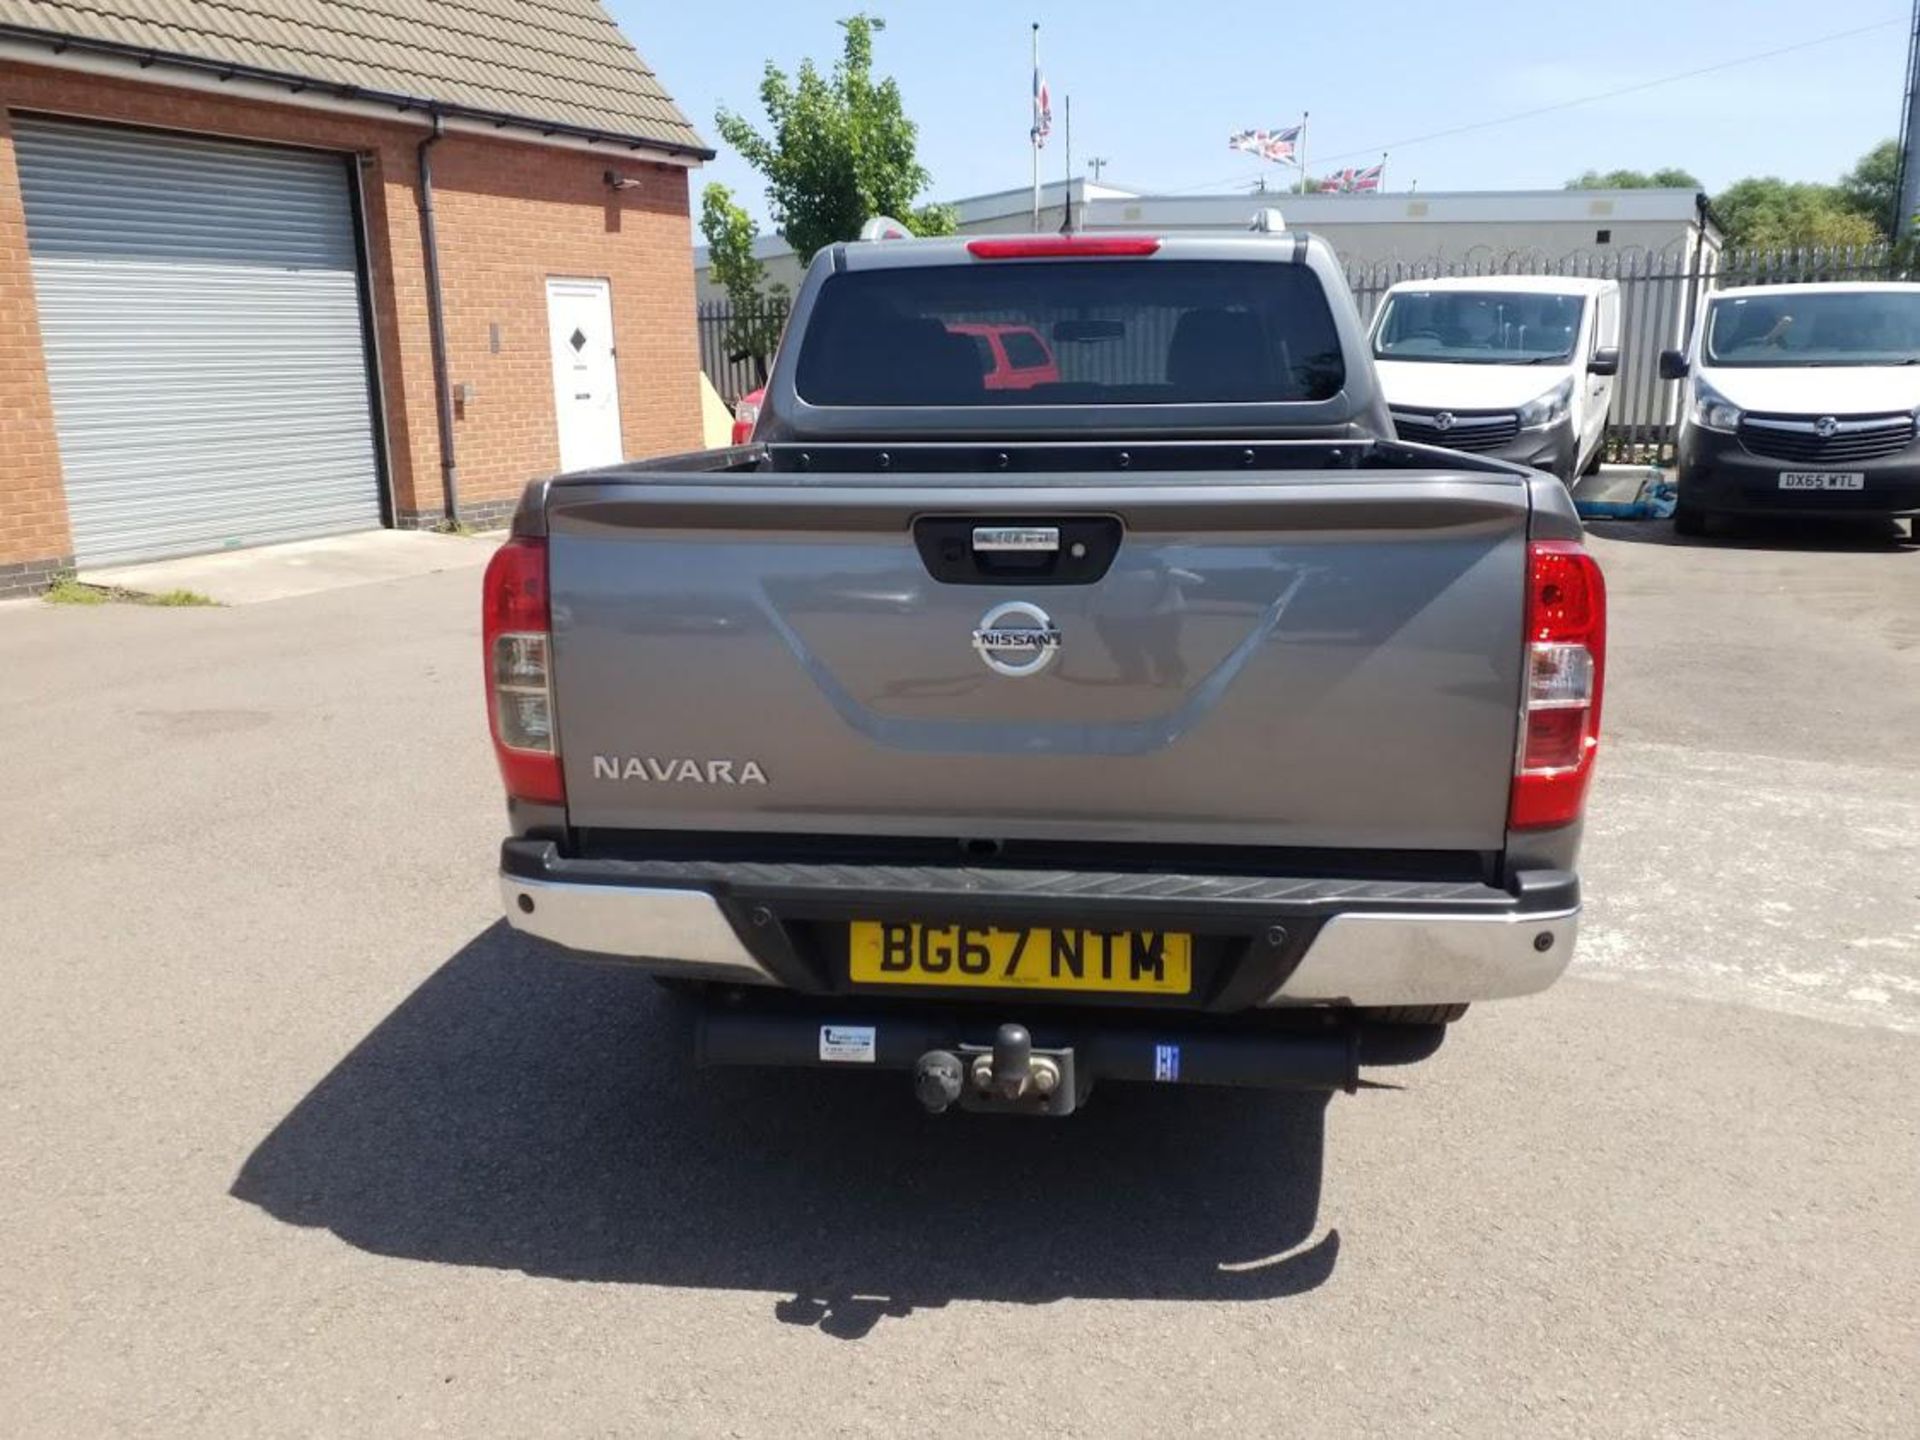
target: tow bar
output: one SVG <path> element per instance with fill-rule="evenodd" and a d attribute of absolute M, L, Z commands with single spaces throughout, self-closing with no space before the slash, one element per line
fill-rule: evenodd
<path fill-rule="evenodd" d="M 970 1109 L 1011 1113 L 1070 1114 L 1077 1104 L 1072 1048 L 1035 1052 L 1029 1030 L 1015 1022 L 999 1025 L 991 1047 L 961 1044 L 952 1050 L 936 1049 L 922 1053 L 915 1065 L 915 1095 L 928 1113 L 939 1114 L 957 1102 Z"/>
<path fill-rule="evenodd" d="M 695 1036 L 701 1064 L 892 1070 L 909 1072 L 914 1096 L 932 1114 L 955 1108 L 998 1113 L 1066 1116 L 1085 1102 L 1096 1080 L 1312 1091 L 1354 1091 L 1361 1066 L 1410 1064 L 1434 1054 L 1445 1037 L 1446 1026 L 1363 1025 L 1325 1011 L 1290 1029 L 1267 1025 L 1182 1029 L 1075 1022 L 1042 1026 L 1038 1037 L 1022 1022 L 970 1023 L 961 1018 L 911 1012 L 824 1020 L 819 1010 L 713 1006 L 702 1009 Z"/>

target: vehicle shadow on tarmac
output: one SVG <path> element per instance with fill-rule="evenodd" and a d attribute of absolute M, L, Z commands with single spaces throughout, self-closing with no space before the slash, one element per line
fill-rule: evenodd
<path fill-rule="evenodd" d="M 777 1294 L 776 1317 L 842 1338 L 863 1337 L 881 1320 L 960 1299 L 1037 1303 L 1063 1298 L 1270 1299 L 1314 1289 L 1332 1274 L 1341 1241 L 1332 1229 L 1312 1244 L 1322 1178 L 1326 1096 L 1106 1085 L 1066 1121 L 920 1112 L 905 1074 L 694 1069 L 686 1012 L 639 974 L 567 962 L 497 923 L 460 950 L 325 1076 L 245 1161 L 230 1193 L 289 1223 L 323 1227 L 365 1251 L 426 1261 L 508 1268 L 565 1279 L 756 1290 Z"/>
<path fill-rule="evenodd" d="M 1713 521 L 1708 535 L 1698 537 L 1680 536 L 1669 521 L 1632 521 L 1589 519 L 1583 522 L 1587 531 L 1610 540 L 1682 548 L 1713 548 L 1754 550 L 1897 552 L 1920 551 L 1920 531 L 1886 518 L 1803 519 L 1735 516 Z"/>

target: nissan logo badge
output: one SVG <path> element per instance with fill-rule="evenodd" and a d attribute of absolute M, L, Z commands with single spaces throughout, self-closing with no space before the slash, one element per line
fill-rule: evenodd
<path fill-rule="evenodd" d="M 985 664 L 997 674 L 1017 678 L 1037 674 L 1051 663 L 1061 644 L 1061 633 L 1044 610 L 1026 601 L 1011 601 L 996 606 L 988 611 L 972 634 L 972 645 Z"/>

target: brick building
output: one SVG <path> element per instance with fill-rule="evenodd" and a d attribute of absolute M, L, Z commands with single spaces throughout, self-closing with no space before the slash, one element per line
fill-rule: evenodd
<path fill-rule="evenodd" d="M 711 153 L 596 0 L 84 0 L 0 0 L 0 594 L 34 589 L 61 570 L 376 527 L 499 521 L 528 478 L 701 443 L 687 171 Z"/>

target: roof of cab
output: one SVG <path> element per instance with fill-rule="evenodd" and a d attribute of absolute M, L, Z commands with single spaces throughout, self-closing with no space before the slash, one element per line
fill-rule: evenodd
<path fill-rule="evenodd" d="M 859 269 L 955 263 L 1028 263 L 1024 257 L 979 258 L 969 248 L 975 241 L 1005 246 L 1027 240 L 1052 245 L 1078 240 L 1089 243 L 1087 258 L 1125 260 L 1194 258 L 1219 259 L 1298 260 L 1311 248 L 1323 251 L 1330 260 L 1333 253 L 1324 240 L 1305 231 L 1199 231 L 1156 234 L 1149 228 L 1125 231 L 1097 231 L 1019 233 L 991 233 L 929 237 L 897 236 L 849 241 L 825 248 L 814 257 L 816 266 L 830 253 L 840 261 L 837 268 Z M 1098 254 L 1098 242 L 1149 238 L 1157 243 L 1152 255 L 1109 257 Z M 1034 259 L 1033 263 L 1052 263 L 1077 258 L 1071 253 L 1056 252 Z"/>

